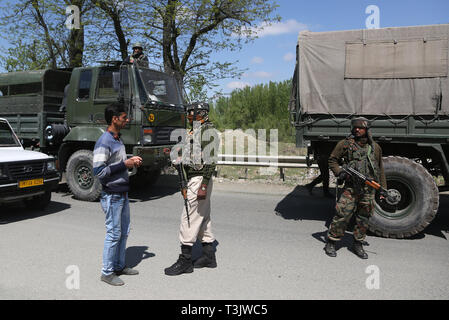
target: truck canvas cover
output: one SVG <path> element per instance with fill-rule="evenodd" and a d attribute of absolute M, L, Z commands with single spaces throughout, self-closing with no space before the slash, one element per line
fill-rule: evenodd
<path fill-rule="evenodd" d="M 298 49 L 299 75 L 295 80 L 299 82 L 299 101 L 302 113 L 315 114 L 409 115 L 449 115 L 448 51 L 449 24 L 438 25 L 328 32 L 314 32 L 304 31 L 299 34 Z"/>

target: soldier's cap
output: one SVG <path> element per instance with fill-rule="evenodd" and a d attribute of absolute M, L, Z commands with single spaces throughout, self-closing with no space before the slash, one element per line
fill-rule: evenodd
<path fill-rule="evenodd" d="M 135 50 L 133 49 L 138 48 L 143 49 L 142 44 L 140 42 L 136 42 L 133 46 L 132 49 Z"/>
<path fill-rule="evenodd" d="M 368 129 L 370 124 L 368 119 L 367 119 L 363 117 L 356 117 L 358 118 L 353 118 L 351 121 L 351 128 L 364 128 Z"/>
<path fill-rule="evenodd" d="M 202 110 L 209 111 L 209 104 L 205 102 L 194 102 L 196 103 L 192 103 L 188 105 L 187 104 L 186 111 L 189 112 L 193 110 L 201 111 Z"/>

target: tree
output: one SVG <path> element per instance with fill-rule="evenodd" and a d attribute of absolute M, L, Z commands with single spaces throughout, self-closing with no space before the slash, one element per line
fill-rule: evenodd
<path fill-rule="evenodd" d="M 210 56 L 213 51 L 227 50 L 234 51 L 241 48 L 242 42 L 247 42 L 255 39 L 258 28 L 251 25 L 256 22 L 261 24 L 279 20 L 279 16 L 271 17 L 272 13 L 277 6 L 269 0 L 146 0 L 147 10 L 145 14 L 146 29 L 143 35 L 149 40 L 157 44 L 163 61 L 163 65 L 166 72 L 174 72 L 180 85 L 186 84 L 191 86 L 198 83 L 201 78 L 207 79 L 206 86 L 210 87 L 216 80 L 231 77 L 238 77 L 243 71 L 235 68 L 233 62 L 211 61 Z"/>
<path fill-rule="evenodd" d="M 57 68 L 58 66 L 69 67 L 81 66 L 83 62 L 84 44 L 84 29 L 83 16 L 91 10 L 91 5 L 89 1 L 85 0 L 24 0 L 12 1 L 4 1 L 4 5 L 1 7 L 0 22 L 0 35 L 13 44 L 17 44 L 19 39 L 22 44 L 36 43 L 45 44 L 48 60 L 48 66 L 52 68 Z M 80 10 L 80 28 L 68 30 L 65 26 L 65 21 L 67 18 L 66 7 L 70 5 L 76 5 Z M 31 64 L 28 68 L 33 68 Z"/>
<path fill-rule="evenodd" d="M 290 125 L 287 107 L 290 98 L 291 86 L 291 81 L 288 80 L 280 82 L 271 82 L 264 85 L 260 84 L 253 87 L 246 87 L 242 89 L 237 89 L 232 91 L 229 97 L 222 97 L 217 100 L 212 109 L 211 118 L 214 122 L 219 130 L 228 129 L 266 129 L 278 129 L 279 140 L 286 142 L 293 142 L 294 136 Z"/>
<path fill-rule="evenodd" d="M 29 69 L 34 70 L 43 69 L 48 67 L 50 63 L 48 55 L 46 49 L 45 43 L 36 40 L 30 43 L 25 43 L 19 38 L 13 45 L 12 47 L 8 48 L 6 52 L 6 56 L 1 57 L 2 62 L 1 64 L 8 72 L 24 70 L 28 70 Z"/>

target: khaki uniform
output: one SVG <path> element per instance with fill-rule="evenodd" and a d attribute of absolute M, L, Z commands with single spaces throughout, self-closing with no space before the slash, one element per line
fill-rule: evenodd
<path fill-rule="evenodd" d="M 180 233 L 179 237 L 181 244 L 186 245 L 193 246 L 197 239 L 205 243 L 211 243 L 215 241 L 215 238 L 212 232 L 210 215 L 211 209 L 211 204 L 210 200 L 213 187 L 213 183 L 212 178 L 209 182 L 207 189 L 207 195 L 205 200 L 197 200 L 197 194 L 203 180 L 203 176 L 195 176 L 188 181 L 187 190 L 188 207 L 189 211 L 190 226 L 189 228 L 187 215 L 185 207 L 184 207 L 181 219 Z"/>
<path fill-rule="evenodd" d="M 204 243 L 211 243 L 215 241 L 211 228 L 211 221 L 210 216 L 211 206 L 210 199 L 213 187 L 213 181 L 212 176 L 216 166 L 216 163 L 208 164 L 203 163 L 199 164 L 192 163 L 194 158 L 193 153 L 193 143 L 194 135 L 201 135 L 206 130 L 213 129 L 212 123 L 204 123 L 196 131 L 192 130 L 188 133 L 186 143 L 191 145 L 190 152 L 190 160 L 185 161 L 184 167 L 187 180 L 187 193 L 189 216 L 188 220 L 185 206 L 182 214 L 179 238 L 182 245 L 186 245 L 193 246 L 197 239 Z M 197 195 L 202 183 L 207 185 L 207 194 L 205 200 L 197 200 Z M 209 142 L 207 141 L 202 141 L 201 146 L 201 152 Z M 200 141 L 200 137 L 196 136 L 197 141 Z M 188 223 L 190 219 L 190 228 Z"/>

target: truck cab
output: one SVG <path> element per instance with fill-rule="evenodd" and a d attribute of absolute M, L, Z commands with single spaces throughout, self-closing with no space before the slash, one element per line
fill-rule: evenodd
<path fill-rule="evenodd" d="M 136 64 L 117 62 L 106 62 L 98 66 L 74 68 L 73 70 L 43 70 L 35 76 L 36 90 L 31 94 L 11 96 L 10 83 L 16 84 L 26 77 L 21 73 L 12 73 L 0 75 L 0 87 L 5 93 L 0 99 L 0 115 L 9 119 L 18 130 L 18 137 L 26 139 L 28 147 L 37 148 L 56 157 L 59 170 L 63 173 L 70 189 L 76 198 L 93 202 L 99 197 L 101 190 L 100 182 L 94 177 L 92 169 L 93 148 L 97 140 L 107 129 L 104 113 L 105 106 L 113 102 L 120 101 L 125 104 L 130 121 L 127 127 L 121 131 L 128 156 L 139 155 L 143 160 L 143 165 L 135 172 L 131 173 L 130 181 L 133 186 L 149 186 L 157 179 L 162 168 L 169 164 L 171 147 L 178 141 L 169 141 L 172 131 L 186 126 L 183 97 L 174 75 L 155 70 L 140 67 Z M 13 111 L 6 106 L 8 101 L 13 100 L 19 107 Z M 23 91 L 32 90 L 31 86 L 24 86 Z M 31 126 L 36 130 L 32 132 L 26 128 Z M 37 71 L 28 71 L 29 75 Z"/>
<path fill-rule="evenodd" d="M 60 178 L 57 171 L 54 158 L 45 154 L 38 152 L 25 150 L 6 119 L 0 118 L 0 204 L 24 200 L 25 205 L 32 208 L 43 209 L 51 202 L 51 191 L 55 189 L 59 182 Z"/>

